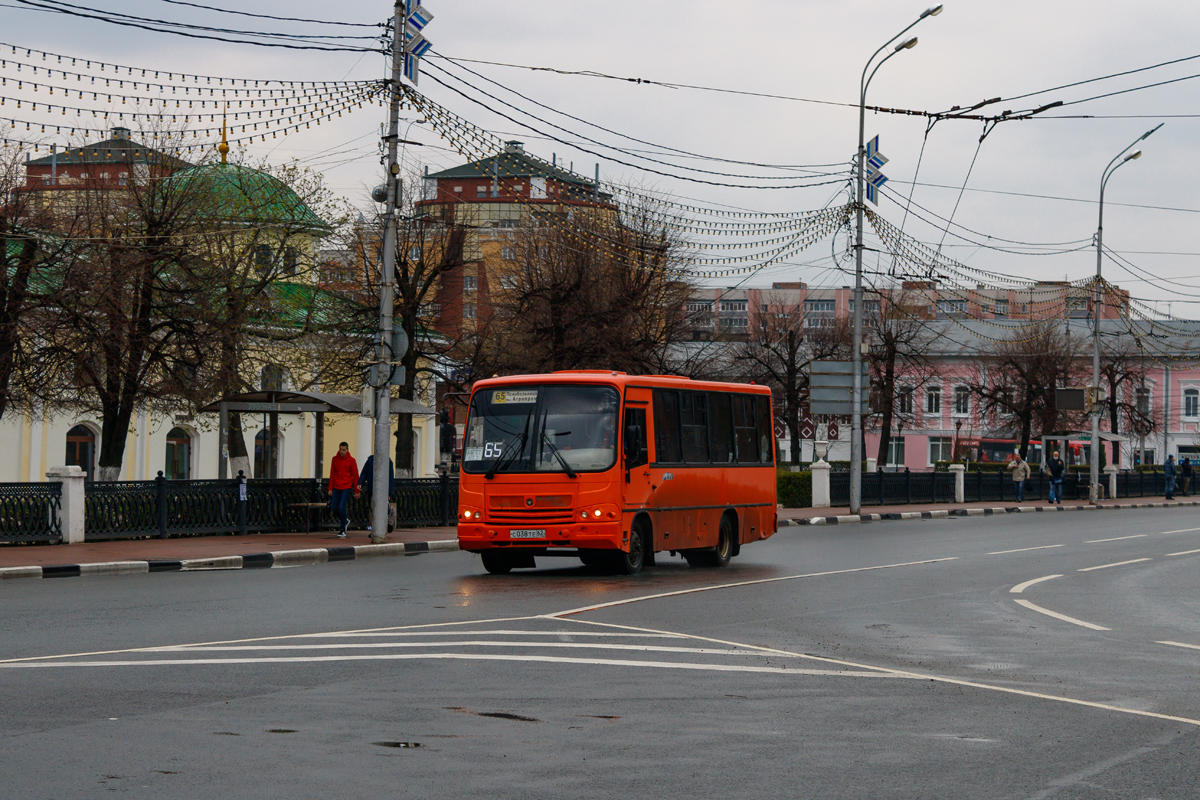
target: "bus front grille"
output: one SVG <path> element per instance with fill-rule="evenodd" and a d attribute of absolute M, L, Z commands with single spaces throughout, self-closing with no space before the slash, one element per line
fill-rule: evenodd
<path fill-rule="evenodd" d="M 503 524 L 570 524 L 573 519 L 571 511 L 567 509 L 543 510 L 489 509 L 486 513 L 486 521 Z"/>

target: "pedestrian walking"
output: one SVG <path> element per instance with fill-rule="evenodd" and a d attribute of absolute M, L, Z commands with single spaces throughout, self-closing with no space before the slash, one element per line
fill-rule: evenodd
<path fill-rule="evenodd" d="M 1050 476 L 1049 501 L 1052 504 L 1057 504 L 1061 505 L 1062 495 L 1062 490 L 1066 466 L 1062 459 L 1059 456 L 1059 451 L 1054 451 L 1051 458 L 1047 463 L 1047 468 Z"/>
<path fill-rule="evenodd" d="M 1179 466 L 1179 486 L 1180 492 L 1183 496 L 1187 496 L 1192 485 L 1193 467 L 1189 457 L 1184 457 Z"/>
<path fill-rule="evenodd" d="M 1031 474 L 1031 469 L 1029 465 L 1021 456 L 1019 452 L 1015 455 L 1015 459 L 1009 463 L 1007 469 L 1012 471 L 1012 478 L 1016 492 L 1016 498 L 1017 502 L 1023 502 L 1023 496 L 1026 483 Z"/>
<path fill-rule="evenodd" d="M 373 490 L 374 466 L 373 454 L 366 459 L 358 481 L 359 489 L 367 495 L 367 508 L 373 508 L 372 494 Z M 394 490 L 394 464 L 389 456 L 388 463 L 388 492 L 389 504 Z M 392 522 L 389 518 L 389 533 L 391 528 Z M 368 531 L 372 531 L 372 527 L 368 525 Z"/>
<path fill-rule="evenodd" d="M 331 460 L 329 485 L 330 495 L 330 509 L 340 522 L 338 538 L 346 539 L 348 524 L 347 503 L 352 492 L 357 498 L 359 491 L 356 480 L 358 475 L 357 463 L 349 451 L 348 443 L 340 442 L 337 454 Z"/>
<path fill-rule="evenodd" d="M 1178 469 L 1173 455 L 1168 455 L 1167 459 L 1164 465 L 1165 485 L 1165 499 L 1170 500 L 1174 500 L 1175 487 Z"/>

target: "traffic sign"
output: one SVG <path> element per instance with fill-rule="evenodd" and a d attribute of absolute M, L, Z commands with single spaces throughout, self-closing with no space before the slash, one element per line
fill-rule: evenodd
<path fill-rule="evenodd" d="M 878 190 L 889 179 L 878 170 L 888 162 L 888 158 L 878 151 L 880 136 L 876 135 L 864 146 L 864 176 L 867 199 L 874 204 L 878 205 Z"/>
<path fill-rule="evenodd" d="M 432 14 L 420 4 L 419 0 L 405 0 L 405 20 L 404 31 L 395 31 L 394 36 L 404 36 L 403 57 L 403 74 L 413 85 L 417 85 L 419 74 L 419 59 L 432 48 L 432 44 L 420 33 L 433 18 Z"/>

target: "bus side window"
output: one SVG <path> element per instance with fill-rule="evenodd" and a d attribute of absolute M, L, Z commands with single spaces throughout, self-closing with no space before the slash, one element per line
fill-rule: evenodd
<path fill-rule="evenodd" d="M 732 396 L 734 413 L 734 428 L 737 450 L 738 462 L 744 464 L 758 463 L 757 432 L 757 422 L 755 414 L 755 397 L 747 395 L 738 394 Z"/>
<path fill-rule="evenodd" d="M 680 395 L 681 404 L 683 460 L 689 463 L 709 463 L 709 448 L 707 422 L 707 398 L 704 394 L 685 392 Z"/>
<path fill-rule="evenodd" d="M 730 394 L 714 392 L 709 394 L 709 431 L 712 448 L 712 459 L 714 463 L 726 464 L 734 462 L 734 452 Z"/>
<path fill-rule="evenodd" d="M 643 408 L 625 407 L 625 422 L 626 442 L 630 441 L 630 432 L 636 430 L 638 447 L 637 452 L 627 455 L 626 470 L 649 463 L 646 435 L 647 427 L 646 410 Z M 626 452 L 628 453 L 628 444 Z"/>
<path fill-rule="evenodd" d="M 677 393 L 673 391 L 655 390 L 653 394 L 655 433 L 655 462 L 660 463 L 682 463 L 679 403 Z"/>
<path fill-rule="evenodd" d="M 766 397 L 758 396 L 756 402 L 758 413 L 759 457 L 760 464 L 774 464 L 774 439 L 772 422 L 770 410 L 771 405 Z"/>

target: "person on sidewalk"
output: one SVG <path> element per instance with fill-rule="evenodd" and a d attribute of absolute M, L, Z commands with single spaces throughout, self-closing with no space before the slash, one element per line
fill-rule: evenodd
<path fill-rule="evenodd" d="M 1180 493 L 1184 496 L 1188 496 L 1188 492 L 1192 485 L 1193 467 L 1189 457 L 1184 457 L 1181 461 L 1179 467 L 1179 485 Z"/>
<path fill-rule="evenodd" d="M 1167 459 L 1164 465 L 1165 487 L 1165 500 L 1174 500 L 1175 486 L 1178 469 L 1173 455 L 1168 455 Z"/>
<path fill-rule="evenodd" d="M 329 485 L 331 510 L 340 522 L 338 538 L 344 539 L 347 535 L 348 521 L 347 506 L 351 492 L 357 497 L 359 493 L 357 482 L 358 471 L 356 461 L 349 451 L 348 443 L 340 442 L 337 454 L 331 460 Z"/>
<path fill-rule="evenodd" d="M 367 508 L 373 509 L 372 493 L 373 489 L 374 467 L 373 454 L 367 458 L 358 481 L 359 488 L 367 497 Z M 392 459 L 388 458 L 388 493 L 389 503 L 394 489 L 394 467 Z M 368 531 L 373 530 L 369 524 Z M 374 514 L 371 509 L 368 514 Z M 390 520 L 389 522 L 389 533 L 390 531 Z"/>
<path fill-rule="evenodd" d="M 1062 491 L 1066 466 L 1060 457 L 1058 451 L 1054 451 L 1051 458 L 1047 463 L 1047 469 L 1049 473 L 1050 480 L 1049 485 L 1049 502 L 1052 504 L 1057 504 L 1061 505 Z"/>
<path fill-rule="evenodd" d="M 1014 459 L 1008 465 L 1007 469 L 1012 471 L 1012 478 L 1016 492 L 1016 498 L 1017 502 L 1023 502 L 1023 497 L 1025 485 L 1031 474 L 1031 470 L 1029 465 L 1017 451 Z"/>

